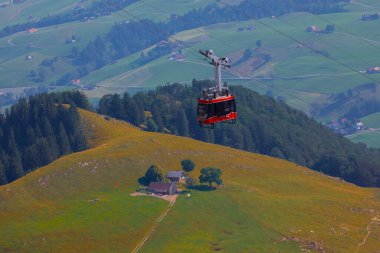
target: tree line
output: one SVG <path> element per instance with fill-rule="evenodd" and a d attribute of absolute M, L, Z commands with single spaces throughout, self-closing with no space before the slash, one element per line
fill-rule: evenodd
<path fill-rule="evenodd" d="M 4 113 L 0 113 L 0 185 L 11 182 L 28 173 L 51 162 L 61 156 L 86 149 L 88 146 L 86 138 L 81 128 L 80 116 L 77 109 L 77 106 L 89 109 L 89 104 L 85 96 L 79 92 L 66 92 L 62 93 L 45 93 L 33 96 L 28 99 L 22 98 L 14 105 L 10 109 L 6 109 Z M 70 106 L 64 105 L 65 104 L 70 104 Z"/>
<path fill-rule="evenodd" d="M 72 55 L 74 63 L 78 65 L 77 69 L 62 76 L 56 83 L 62 86 L 74 78 L 78 78 L 86 75 L 91 72 L 117 60 L 152 46 L 162 40 L 166 39 L 173 34 L 186 30 L 218 23 L 248 20 L 274 16 L 278 16 L 295 11 L 307 11 L 318 14 L 322 13 L 337 12 L 345 11 L 342 5 L 343 0 L 276 0 L 246 0 L 231 8 L 220 3 L 211 4 L 203 8 L 194 9 L 167 22 L 156 22 L 147 19 L 136 21 L 116 23 L 105 37 L 98 37 L 81 50 L 74 48 Z M 157 50 L 151 53 L 161 56 L 163 52 Z M 142 61 L 148 61 L 151 59 L 147 58 Z"/>
<path fill-rule="evenodd" d="M 98 112 L 126 121 L 150 131 L 160 132 L 192 137 L 199 140 L 228 146 L 243 150 L 264 154 L 288 160 L 345 180 L 363 186 L 380 186 L 380 150 L 369 148 L 364 144 L 354 144 L 347 139 L 334 133 L 326 127 L 310 118 L 305 114 L 267 96 L 262 96 L 251 90 L 238 86 L 230 87 L 231 92 L 236 96 L 238 115 L 237 125 L 220 124 L 215 131 L 198 127 L 196 120 L 196 98 L 199 97 L 203 88 L 213 86 L 212 81 L 194 81 L 190 87 L 179 84 L 167 85 L 159 87 L 154 91 L 140 92 L 131 97 L 128 93 L 122 94 L 106 95 L 99 101 Z"/>

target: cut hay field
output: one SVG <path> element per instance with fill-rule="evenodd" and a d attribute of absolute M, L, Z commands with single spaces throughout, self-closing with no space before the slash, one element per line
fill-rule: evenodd
<path fill-rule="evenodd" d="M 87 134 L 91 141 L 92 148 L 79 153 L 68 155 L 8 185 L 0 186 L 0 252 L 131 252 L 150 231 L 161 214 L 167 210 L 168 202 L 150 197 L 130 197 L 138 185 L 136 181 L 150 164 L 157 164 L 165 170 L 179 169 L 181 159 L 192 159 L 196 164 L 196 169 L 190 176 L 197 177 L 201 167 L 214 166 L 222 169 L 225 186 L 213 191 L 200 191 L 192 190 L 190 199 L 180 195 L 175 204 L 138 252 L 302 252 L 310 247 L 310 252 L 374 252 L 378 249 L 380 232 L 379 222 L 380 214 L 379 189 L 365 189 L 335 179 L 285 161 L 180 137 L 141 131 L 122 122 L 110 120 L 89 112 L 81 111 Z"/>

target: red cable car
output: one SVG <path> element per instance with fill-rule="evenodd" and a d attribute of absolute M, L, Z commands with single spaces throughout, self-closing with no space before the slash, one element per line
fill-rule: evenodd
<path fill-rule="evenodd" d="M 221 79 L 221 71 L 222 67 L 224 68 L 229 67 L 227 58 L 219 58 L 214 54 L 212 50 L 205 50 L 207 51 L 200 50 L 199 52 L 204 55 L 211 60 L 210 64 L 214 65 L 215 69 L 216 86 L 214 88 L 210 88 L 203 91 L 202 98 L 198 98 L 197 121 L 201 127 L 214 128 L 215 123 L 226 123 L 235 124 L 237 116 L 235 100 L 235 97 L 229 93 L 228 88 L 223 86 Z"/>

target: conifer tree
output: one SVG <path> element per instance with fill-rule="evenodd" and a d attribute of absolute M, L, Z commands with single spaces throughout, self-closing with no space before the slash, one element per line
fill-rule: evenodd
<path fill-rule="evenodd" d="M 184 136 L 189 136 L 189 132 L 188 121 L 184 110 L 183 109 L 179 109 L 177 113 L 177 119 L 178 131 L 179 135 Z"/>
<path fill-rule="evenodd" d="M 8 181 L 6 175 L 4 166 L 2 162 L 1 161 L 0 159 L 0 185 L 4 185 L 4 184 L 8 183 Z"/>
<path fill-rule="evenodd" d="M 63 122 L 59 122 L 58 129 L 57 143 L 58 143 L 60 154 L 63 155 L 71 153 L 71 146 L 65 129 L 62 123 Z"/>

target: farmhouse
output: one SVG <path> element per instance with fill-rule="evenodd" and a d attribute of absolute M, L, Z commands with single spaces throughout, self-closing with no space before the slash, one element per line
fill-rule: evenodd
<path fill-rule="evenodd" d="M 167 178 L 172 182 L 180 182 L 184 180 L 185 178 L 182 172 L 183 171 L 169 171 L 167 174 Z"/>
<path fill-rule="evenodd" d="M 81 82 L 81 80 L 79 79 L 74 79 L 70 82 L 74 85 L 79 85 Z"/>
<path fill-rule="evenodd" d="M 314 26 L 310 26 L 306 28 L 306 32 L 314 32 L 314 33 L 319 31 L 319 28 L 317 26 L 313 25 Z"/>
<path fill-rule="evenodd" d="M 151 182 L 148 187 L 148 191 L 156 194 L 171 195 L 176 194 L 177 192 L 177 188 L 175 183 L 174 182 L 168 183 L 155 182 Z"/>
<path fill-rule="evenodd" d="M 369 67 L 368 69 L 367 67 L 366 73 L 369 74 L 380 73 L 380 67 Z"/>
<path fill-rule="evenodd" d="M 31 28 L 26 31 L 29 33 L 34 33 L 38 31 L 39 30 L 35 28 Z"/>

